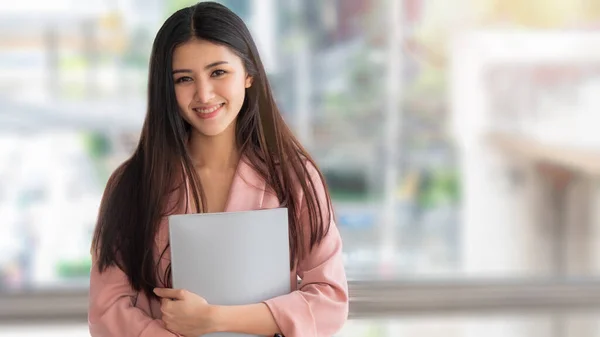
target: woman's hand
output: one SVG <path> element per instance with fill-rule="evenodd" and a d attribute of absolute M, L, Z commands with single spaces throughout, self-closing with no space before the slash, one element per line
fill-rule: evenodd
<path fill-rule="evenodd" d="M 181 289 L 155 288 L 154 293 L 161 298 L 161 305 L 162 319 L 167 329 L 183 336 L 190 337 L 195 337 L 216 331 L 212 313 L 212 306 L 202 297 L 186 290 Z"/>

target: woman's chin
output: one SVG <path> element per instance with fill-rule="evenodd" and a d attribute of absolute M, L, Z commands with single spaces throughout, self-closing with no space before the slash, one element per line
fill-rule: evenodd
<path fill-rule="evenodd" d="M 198 123 L 196 124 L 198 125 L 193 125 L 194 128 L 197 134 L 198 134 L 205 137 L 213 137 L 218 136 L 222 134 L 224 134 L 227 129 L 227 126 L 223 126 L 222 124 L 214 123 L 210 123 L 211 125 L 207 125 L 208 123 L 202 123 L 202 121 Z"/>

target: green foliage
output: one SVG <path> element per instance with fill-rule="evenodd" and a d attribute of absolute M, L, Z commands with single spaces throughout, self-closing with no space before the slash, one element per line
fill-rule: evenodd
<path fill-rule="evenodd" d="M 424 208 L 433 208 L 444 205 L 455 204 L 460 200 L 460 189 L 458 173 L 456 171 L 446 170 L 439 170 L 423 175 L 419 189 L 417 201 L 420 206 Z"/>
<path fill-rule="evenodd" d="M 84 136 L 84 140 L 86 148 L 91 157 L 95 159 L 99 159 L 106 156 L 111 153 L 111 148 L 110 141 L 106 135 L 98 133 L 89 133 Z"/>
<path fill-rule="evenodd" d="M 92 265 L 90 256 L 86 258 L 77 260 L 62 261 L 58 263 L 57 268 L 57 273 L 60 278 L 67 278 L 67 279 L 88 277 L 90 273 L 91 267 Z"/>
<path fill-rule="evenodd" d="M 197 0 L 167 0 L 169 1 L 165 1 L 166 13 L 165 13 L 167 17 L 178 10 L 195 4 L 199 2 L 201 2 Z"/>

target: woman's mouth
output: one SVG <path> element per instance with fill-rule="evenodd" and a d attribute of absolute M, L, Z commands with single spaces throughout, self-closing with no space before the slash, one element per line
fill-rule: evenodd
<path fill-rule="evenodd" d="M 193 108 L 193 110 L 200 118 L 205 119 L 209 119 L 214 117 L 218 114 L 221 109 L 225 104 L 226 103 L 222 103 L 206 108 Z"/>

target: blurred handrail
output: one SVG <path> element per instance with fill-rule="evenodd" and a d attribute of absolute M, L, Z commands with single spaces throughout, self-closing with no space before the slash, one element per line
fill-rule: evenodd
<path fill-rule="evenodd" d="M 542 313 L 566 311 L 600 309 L 600 279 L 568 279 L 562 280 L 536 279 L 514 280 L 496 280 L 402 281 L 374 282 L 376 281 L 355 282 L 351 283 L 351 318 L 418 315 L 468 314 L 470 316 L 521 312 Z"/>
<path fill-rule="evenodd" d="M 596 310 L 600 309 L 600 279 L 571 279 L 565 280 L 528 279 L 524 280 L 434 280 L 394 281 L 353 281 L 349 283 L 351 301 L 350 310 L 350 319 L 377 318 L 418 315 L 445 315 L 466 314 L 470 316 L 497 314 L 531 313 L 536 314 Z M 24 322 L 28 323 L 55 321 L 71 321 L 86 322 L 88 293 L 85 289 L 32 291 L 20 293 L 0 293 L 0 322 Z"/>

